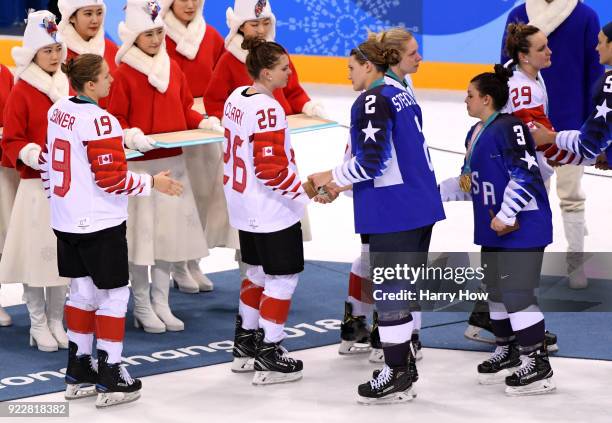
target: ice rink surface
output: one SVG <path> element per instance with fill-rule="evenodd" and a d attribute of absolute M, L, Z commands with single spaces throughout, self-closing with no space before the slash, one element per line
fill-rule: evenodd
<path fill-rule="evenodd" d="M 550 395 L 516 398 L 505 397 L 503 385 L 481 386 L 476 383 L 476 365 L 486 357 L 485 353 L 429 349 L 424 349 L 424 359 L 418 363 L 421 377 L 416 385 L 417 398 L 409 403 L 390 406 L 361 406 L 356 403 L 356 386 L 370 377 L 375 366 L 368 363 L 366 357 L 339 357 L 336 345 L 295 352 L 295 357 L 305 361 L 304 380 L 286 385 L 256 387 L 251 385 L 250 376 L 233 374 L 228 364 L 218 365 L 143 378 L 143 394 L 139 401 L 105 410 L 96 410 L 92 399 L 73 401 L 70 406 L 70 420 L 89 423 L 114 421 L 129 422 L 322 422 L 537 422 L 612 422 L 612 362 L 563 358 L 551 358 L 558 392 Z M 417 90 L 417 98 L 423 110 L 425 134 L 438 181 L 458 175 L 463 159 L 461 155 L 437 150 L 463 151 L 465 135 L 475 121 L 466 114 L 463 92 Z M 305 244 L 306 259 L 351 262 L 360 251 L 359 238 L 354 234 L 352 200 L 343 196 L 330 206 L 315 204 L 308 207 L 314 240 Z M 292 139 L 302 179 L 311 173 L 328 169 L 341 162 L 348 135 L 347 128 L 341 127 L 296 135 Z M 587 174 L 582 181 L 587 195 L 586 216 L 589 234 L 585 241 L 585 251 L 608 251 L 611 245 L 612 219 L 611 178 L 604 176 Z M 478 251 L 473 242 L 472 208 L 470 203 L 445 204 L 447 219 L 434 227 L 430 251 Z M 350 106 L 357 95 L 347 86 L 304 85 L 312 97 L 323 102 L 330 118 L 348 126 Z M 202 263 L 203 271 L 212 272 L 235 268 L 234 251 L 216 248 Z M 566 246 L 559 207 L 553 181 L 550 198 L 554 222 L 554 241 L 546 251 L 565 251 Z M 0 291 L 0 299 L 3 306 L 21 303 L 21 285 L 4 285 Z M 26 399 L 26 401 L 63 401 L 63 395 L 59 393 Z"/>

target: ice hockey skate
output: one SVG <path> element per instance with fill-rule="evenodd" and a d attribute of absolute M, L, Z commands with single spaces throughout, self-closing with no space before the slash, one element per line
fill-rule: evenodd
<path fill-rule="evenodd" d="M 484 385 L 488 385 L 504 383 L 506 377 L 512 375 L 520 367 L 521 363 L 518 347 L 515 343 L 508 345 L 498 346 L 488 359 L 478 365 L 477 369 L 478 373 L 478 383 Z"/>
<path fill-rule="evenodd" d="M 411 339 L 412 344 L 414 348 L 415 356 L 415 360 L 418 361 L 422 359 L 423 357 L 422 348 L 422 344 L 419 337 L 419 333 L 417 332 L 413 332 Z"/>
<path fill-rule="evenodd" d="M 521 396 L 545 394 L 554 391 L 556 387 L 552 379 L 553 373 L 549 360 L 548 353 L 544 347 L 541 347 L 536 350 L 526 355 L 521 355 L 521 367 L 511 375 L 506 378 L 506 394 L 510 396 Z"/>
<path fill-rule="evenodd" d="M 419 376 L 416 364 L 417 359 L 415 354 L 416 348 L 414 344 L 411 344 L 411 348 L 408 356 L 407 363 L 407 367 L 413 384 L 419 380 Z M 373 371 L 373 376 L 372 374 L 373 379 L 376 379 L 382 370 L 378 369 Z M 384 356 L 383 359 L 384 362 Z"/>
<path fill-rule="evenodd" d="M 369 362 L 374 363 L 384 363 L 384 351 L 383 351 L 378 328 L 378 316 L 376 311 L 374 311 L 373 316 L 373 321 L 372 330 L 370 336 L 370 343 L 371 349 L 369 357 Z"/>
<path fill-rule="evenodd" d="M 98 368 L 99 380 L 96 386 L 96 390 L 98 394 L 96 405 L 97 409 L 135 401 L 140 397 L 140 391 L 142 387 L 142 382 L 138 379 L 133 379 L 125 368 L 119 363 L 109 364 L 107 351 L 98 350 Z"/>
<path fill-rule="evenodd" d="M 371 351 L 371 347 L 369 342 L 370 330 L 368 327 L 365 316 L 352 316 L 352 306 L 349 302 L 345 302 L 345 311 L 343 320 L 341 324 L 341 343 L 339 349 L 339 354 L 344 355 L 367 353 Z"/>
<path fill-rule="evenodd" d="M 234 346 L 232 352 L 234 358 L 231 367 L 232 372 L 239 373 L 251 372 L 254 371 L 254 363 L 256 352 L 256 331 L 262 331 L 261 329 L 255 330 L 247 330 L 242 328 L 242 319 L 240 315 L 236 315 L 236 320 Z"/>
<path fill-rule="evenodd" d="M 88 397 L 97 395 L 96 386 L 98 381 L 97 362 L 89 355 L 83 355 L 77 356 L 78 347 L 76 343 L 69 342 L 69 359 L 65 379 L 66 384 L 65 399 L 70 400 Z"/>
<path fill-rule="evenodd" d="M 416 397 L 412 384 L 412 378 L 407 367 L 390 367 L 386 365 L 371 380 L 358 386 L 358 396 L 357 401 L 362 404 L 369 405 L 376 405 L 401 403 L 410 401 Z"/>
<path fill-rule="evenodd" d="M 301 360 L 296 360 L 288 356 L 287 350 L 278 343 L 267 343 L 263 341 L 263 333 L 257 333 L 257 352 L 254 363 L 255 374 L 252 383 L 255 385 L 263 385 L 283 383 L 296 381 L 302 378 L 302 374 L 303 364 Z"/>

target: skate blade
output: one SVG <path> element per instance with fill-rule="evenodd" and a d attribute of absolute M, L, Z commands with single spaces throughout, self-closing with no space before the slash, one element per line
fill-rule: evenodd
<path fill-rule="evenodd" d="M 369 362 L 374 363 L 383 363 L 384 361 L 384 353 L 383 349 L 372 349 L 372 350 L 369 356 Z"/>
<path fill-rule="evenodd" d="M 478 384 L 483 385 L 492 385 L 505 383 L 505 378 L 513 374 L 520 367 L 511 367 L 513 368 L 503 369 L 498 372 L 493 374 L 479 373 L 478 376 Z"/>
<path fill-rule="evenodd" d="M 338 352 L 341 355 L 348 355 L 369 353 L 372 349 L 370 345 L 366 343 L 359 343 L 352 341 L 348 341 L 342 340 Z"/>
<path fill-rule="evenodd" d="M 290 373 L 285 373 L 270 371 L 255 371 L 252 383 L 254 385 L 265 385 L 285 383 L 292 382 L 302 379 L 302 373 L 301 371 Z"/>
<path fill-rule="evenodd" d="M 114 392 L 98 393 L 97 399 L 95 404 L 97 408 L 104 408 L 121 404 L 129 403 L 138 400 L 141 395 L 139 390 L 135 392 L 126 393 L 122 392 Z"/>
<path fill-rule="evenodd" d="M 411 401 L 416 398 L 417 394 L 413 387 L 411 387 L 405 391 L 395 393 L 379 398 L 375 398 L 363 397 L 358 395 L 357 402 L 363 405 L 385 405 L 403 403 Z"/>
<path fill-rule="evenodd" d="M 494 338 L 490 338 L 479 335 L 484 330 L 476 326 L 469 325 L 466 329 L 464 333 L 464 337 L 473 341 L 485 343 L 495 345 L 496 342 Z"/>
<path fill-rule="evenodd" d="M 248 357 L 240 358 L 234 357 L 231 367 L 231 371 L 235 373 L 245 373 L 254 371 L 254 358 Z"/>
<path fill-rule="evenodd" d="M 514 387 L 506 386 L 505 393 L 509 396 L 520 396 L 539 395 L 549 393 L 555 391 L 556 387 L 552 378 L 548 378 L 533 383 L 526 386 Z"/>
<path fill-rule="evenodd" d="M 547 352 L 550 353 L 554 353 L 560 350 L 557 344 L 550 344 L 552 345 L 547 345 Z"/>
<path fill-rule="evenodd" d="M 72 400 L 77 399 L 89 397 L 97 395 L 97 392 L 94 384 L 67 384 L 64 397 L 68 400 Z"/>

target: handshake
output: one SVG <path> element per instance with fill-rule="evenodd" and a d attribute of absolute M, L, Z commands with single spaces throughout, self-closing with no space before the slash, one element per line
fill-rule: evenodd
<path fill-rule="evenodd" d="M 302 184 L 303 187 L 308 197 L 321 204 L 329 204 L 338 198 L 340 192 L 350 189 L 352 186 L 344 187 L 340 187 L 332 181 L 332 174 L 330 170 L 325 172 L 316 173 L 309 176 L 307 181 Z"/>

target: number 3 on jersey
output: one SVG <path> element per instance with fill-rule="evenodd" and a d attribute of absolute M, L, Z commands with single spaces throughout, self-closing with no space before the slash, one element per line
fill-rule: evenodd
<path fill-rule="evenodd" d="M 243 193 L 246 188 L 247 178 L 246 166 L 244 160 L 237 156 L 237 150 L 244 142 L 238 135 L 234 136 L 233 141 L 229 130 L 225 128 L 225 137 L 227 144 L 224 154 L 224 163 L 228 163 L 230 159 L 233 155 L 233 165 L 232 188 L 239 193 Z M 224 185 L 229 181 L 230 177 L 225 174 L 223 178 Z"/>

